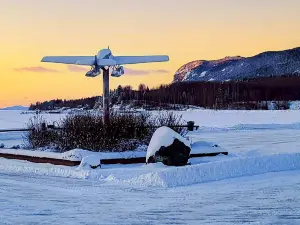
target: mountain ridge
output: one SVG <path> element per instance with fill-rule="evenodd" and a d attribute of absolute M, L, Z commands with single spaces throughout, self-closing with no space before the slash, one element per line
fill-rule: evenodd
<path fill-rule="evenodd" d="M 17 106 L 12 106 L 1 108 L 0 109 L 1 110 L 27 110 L 30 108 L 26 106 L 16 105 Z"/>
<path fill-rule="evenodd" d="M 289 74 L 300 75 L 300 47 L 279 51 L 266 51 L 250 57 L 234 56 L 227 56 L 223 58 L 215 60 L 196 60 L 188 63 L 179 68 L 174 75 L 174 79 L 173 82 L 192 81 L 219 81 L 238 80 L 252 78 L 274 76 L 280 76 Z"/>

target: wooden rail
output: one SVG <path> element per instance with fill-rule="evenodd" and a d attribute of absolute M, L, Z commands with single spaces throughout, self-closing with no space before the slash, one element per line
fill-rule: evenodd
<path fill-rule="evenodd" d="M 37 163 L 47 163 L 55 165 L 74 166 L 78 166 L 80 163 L 80 161 L 72 161 L 68 160 L 51 158 L 43 157 L 39 157 L 23 155 L 10 154 L 6 153 L 0 153 L 0 157 L 8 159 L 26 160 L 27 161 Z"/>
<path fill-rule="evenodd" d="M 79 165 L 81 161 L 74 161 L 62 159 L 49 158 L 45 157 L 39 157 L 23 155 L 19 155 L 4 153 L 0 153 L 0 157 L 8 159 L 26 160 L 27 161 L 37 163 L 47 163 L 55 165 L 73 166 L 77 166 Z M 101 160 L 101 164 L 105 165 L 106 164 L 132 164 L 145 163 L 147 158 L 143 157 L 139 157 L 137 158 L 127 158 L 107 159 L 103 159 Z M 191 153 L 190 158 L 204 157 L 210 157 L 220 155 L 218 154 L 228 155 L 228 152 L 218 152 L 214 153 L 206 153 L 192 154 Z"/>
<path fill-rule="evenodd" d="M 171 128 L 187 128 L 188 131 L 193 131 L 194 129 L 198 130 L 199 126 L 198 125 L 194 125 L 194 121 L 188 121 L 186 125 L 180 125 L 168 126 Z M 33 131 L 36 129 L 27 129 L 18 128 L 14 129 L 0 129 L 0 133 L 9 132 L 22 132 Z M 50 129 L 55 130 L 63 130 L 66 128 L 57 127 L 53 125 L 48 125 L 44 123 L 43 122 L 41 129 L 44 130 Z M 158 128 L 161 126 L 142 126 L 148 128 Z M 138 126 L 134 127 L 137 128 L 141 128 Z"/>
<path fill-rule="evenodd" d="M 19 128 L 21 129 L 0 129 L 0 133 L 9 132 L 20 132 L 33 131 L 33 129 L 23 129 Z"/>

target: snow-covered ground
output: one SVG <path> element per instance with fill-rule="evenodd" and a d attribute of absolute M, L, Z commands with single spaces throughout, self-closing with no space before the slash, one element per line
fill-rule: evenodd
<path fill-rule="evenodd" d="M 256 176 L 233 179 L 207 183 L 185 187 L 171 188 L 144 188 L 131 186 L 111 185 L 89 180 L 26 175 L 0 173 L 0 180 L 1 224 L 67 224 L 175 224 L 255 224 L 299 224 L 300 216 L 300 177 L 300 171 L 291 171 L 287 172 L 272 173 Z"/>
<path fill-rule="evenodd" d="M 192 120 L 198 125 L 205 127 L 212 128 L 228 128 L 240 125 L 266 125 L 270 124 L 279 125 L 289 125 L 289 127 L 295 126 L 300 123 L 300 111 L 296 110 L 278 110 L 261 111 L 257 110 L 249 111 L 223 110 L 219 111 L 211 110 L 205 110 L 191 109 L 188 111 L 174 111 L 174 113 L 183 115 L 183 119 L 187 121 Z M 35 115 L 34 113 L 26 114 L 21 114 L 22 111 L 14 110 L 0 110 L 0 129 L 17 128 L 23 128 L 31 117 Z M 66 114 L 41 114 L 43 118 L 44 118 L 50 122 L 58 120 Z M 155 110 L 151 113 L 157 113 Z M 299 124 L 298 127 L 300 128 Z"/>
<path fill-rule="evenodd" d="M 231 155 L 208 158 L 191 159 L 192 166 L 172 168 L 159 164 L 146 165 L 142 164 L 126 166 L 112 165 L 105 165 L 100 169 L 93 170 L 43 164 L 37 164 L 15 160 L 0 159 L 0 182 L 1 222 L 5 224 L 300 224 L 300 156 L 299 152 L 300 142 L 300 111 L 227 111 L 193 110 L 182 113 L 185 120 L 194 120 L 200 129 L 190 134 L 195 149 L 203 147 L 203 143 L 212 142 L 229 151 Z M 0 128 L 18 128 L 24 125 L 31 115 L 22 115 L 18 112 L 7 113 L 0 110 Z M 6 145 L 21 144 L 21 134 L 0 134 L 0 141 Z M 61 115 L 44 115 L 56 121 Z"/>

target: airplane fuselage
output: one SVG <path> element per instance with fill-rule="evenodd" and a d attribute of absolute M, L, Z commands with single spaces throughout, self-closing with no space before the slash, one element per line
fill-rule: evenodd
<path fill-rule="evenodd" d="M 102 49 L 98 52 L 97 57 L 98 61 L 100 59 L 111 59 L 112 57 L 112 53 L 110 49 Z"/>

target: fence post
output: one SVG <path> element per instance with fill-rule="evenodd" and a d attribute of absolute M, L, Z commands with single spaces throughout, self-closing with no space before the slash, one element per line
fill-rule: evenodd
<path fill-rule="evenodd" d="M 194 129 L 194 121 L 188 121 L 187 124 L 187 130 L 189 131 L 193 131 Z"/>
<path fill-rule="evenodd" d="M 42 123 L 41 125 L 42 131 L 46 131 L 46 123 Z"/>

